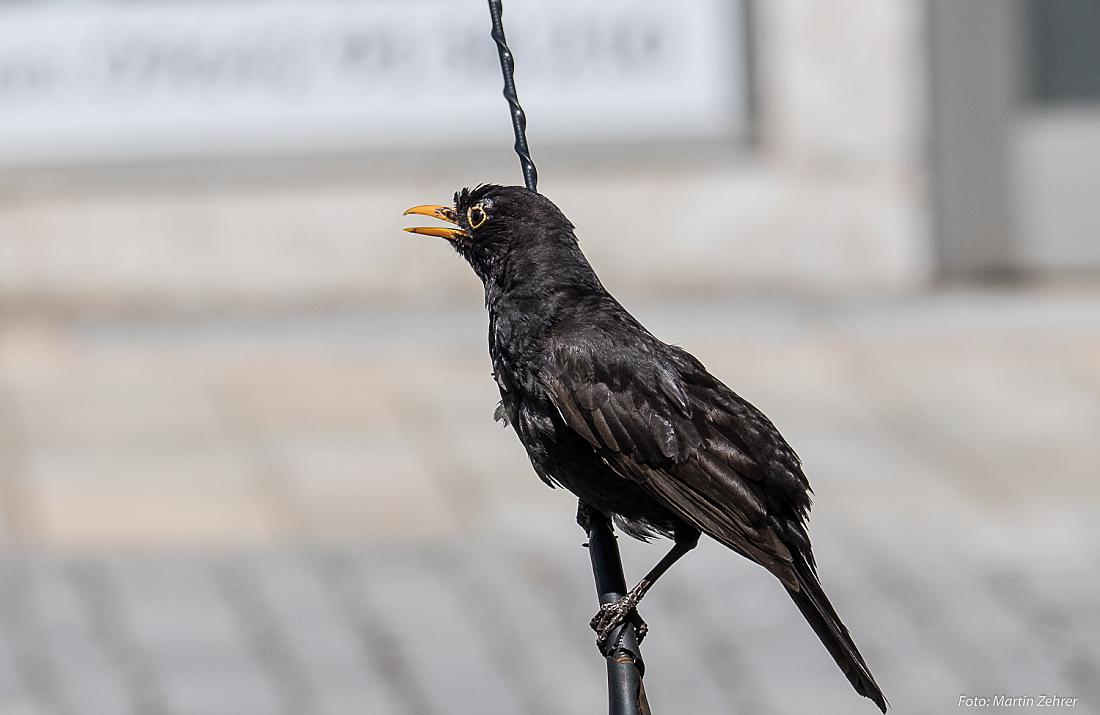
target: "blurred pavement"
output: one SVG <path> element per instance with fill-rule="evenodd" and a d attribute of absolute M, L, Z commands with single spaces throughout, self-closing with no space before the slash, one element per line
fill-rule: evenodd
<path fill-rule="evenodd" d="M 515 437 L 490 421 L 496 398 L 484 345 L 485 319 L 473 303 L 447 312 L 414 311 L 242 318 L 56 320 L 9 314 L 0 328 L 0 714 L 499 713 L 592 713 L 604 711 L 604 670 L 586 624 L 596 605 L 571 497 L 536 480 Z M 1100 292 L 1070 288 L 1014 292 L 962 291 L 868 303 L 758 301 L 631 305 L 655 334 L 689 348 L 730 385 L 768 412 L 802 456 L 817 494 L 812 529 L 823 581 L 898 713 L 954 712 L 960 695 L 1060 695 L 1080 698 L 1074 713 L 1100 712 L 1100 538 Z M 771 576 L 710 543 L 677 566 L 646 600 L 648 689 L 656 713 L 868 713 Z M 664 546 L 623 543 L 630 582 L 657 559 Z"/>

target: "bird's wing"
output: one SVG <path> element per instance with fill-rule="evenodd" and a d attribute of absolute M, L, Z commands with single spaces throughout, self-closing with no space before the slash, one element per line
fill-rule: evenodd
<path fill-rule="evenodd" d="M 813 564 L 803 524 L 809 507 L 808 487 L 795 454 L 765 416 L 710 375 L 692 355 L 654 340 L 654 344 L 628 348 L 606 347 L 606 341 L 564 341 L 551 352 L 551 361 L 541 380 L 566 425 L 585 439 L 599 456 L 620 475 L 637 482 L 680 517 L 722 543 L 766 567 L 790 587 L 797 588 L 791 548 L 797 549 Z"/>

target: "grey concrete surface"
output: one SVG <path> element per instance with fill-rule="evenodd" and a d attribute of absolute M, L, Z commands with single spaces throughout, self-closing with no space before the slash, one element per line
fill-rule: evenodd
<path fill-rule="evenodd" d="M 529 713 L 539 715 L 604 711 L 604 671 L 586 624 L 596 604 L 571 497 L 536 480 L 514 436 L 489 419 L 496 401 L 484 347 L 484 317 L 472 306 L 455 309 L 245 318 L 52 320 L 10 314 L 0 328 L 0 714 Z M 1100 293 L 1066 288 L 1015 292 L 963 291 L 876 303 L 755 301 L 633 305 L 654 332 L 693 351 L 716 373 L 768 412 L 800 452 L 817 494 L 811 527 L 824 582 L 898 713 L 956 712 L 960 695 L 1058 695 L 1079 698 L 1073 713 L 1100 712 L 1100 571 L 1100 526 Z M 648 690 L 656 713 L 868 713 L 771 576 L 711 543 L 675 568 L 646 599 Z M 659 556 L 662 546 L 622 542 L 629 578 L 636 578 Z"/>

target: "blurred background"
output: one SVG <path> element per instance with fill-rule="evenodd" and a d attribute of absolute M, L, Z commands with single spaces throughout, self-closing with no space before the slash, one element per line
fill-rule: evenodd
<path fill-rule="evenodd" d="M 481 182 L 520 183 L 484 2 L 469 0 L 277 2 L 0 1 L 0 714 L 592 713 L 605 710 L 604 671 L 586 624 L 597 604 L 572 498 L 537 481 L 515 437 L 496 425 L 479 282 L 444 243 L 401 233 L 403 210 Z M 1100 712 L 1100 527 L 1100 239 L 1100 3 L 1095 0 L 844 0 L 832 2 L 506 0 L 504 13 L 542 190 L 576 223 L 583 247 L 610 289 L 660 337 L 684 346 L 773 418 L 803 457 L 817 497 L 811 526 L 824 583 L 898 713 L 956 712 L 960 697 L 1076 697 L 1075 713 Z M 701 546 L 646 598 L 648 690 L 655 713 L 873 713 L 854 693 L 771 576 L 713 545 Z M 665 548 L 623 542 L 631 583 Z"/>

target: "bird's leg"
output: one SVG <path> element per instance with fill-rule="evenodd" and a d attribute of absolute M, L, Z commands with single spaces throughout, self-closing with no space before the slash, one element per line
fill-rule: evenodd
<path fill-rule="evenodd" d="M 603 652 L 609 634 L 619 625 L 629 619 L 634 622 L 639 643 L 648 631 L 648 626 L 639 616 L 636 609 L 639 602 L 662 575 L 677 561 L 697 545 L 700 533 L 695 532 L 684 538 L 678 537 L 673 547 L 623 598 L 603 605 L 600 610 L 591 620 L 590 625 L 597 634 L 596 644 Z"/>
<path fill-rule="evenodd" d="M 591 530 L 591 520 L 594 518 L 606 519 L 607 517 L 597 513 L 591 506 L 582 500 L 578 500 L 578 508 L 576 518 L 577 523 L 585 533 L 587 535 Z"/>

